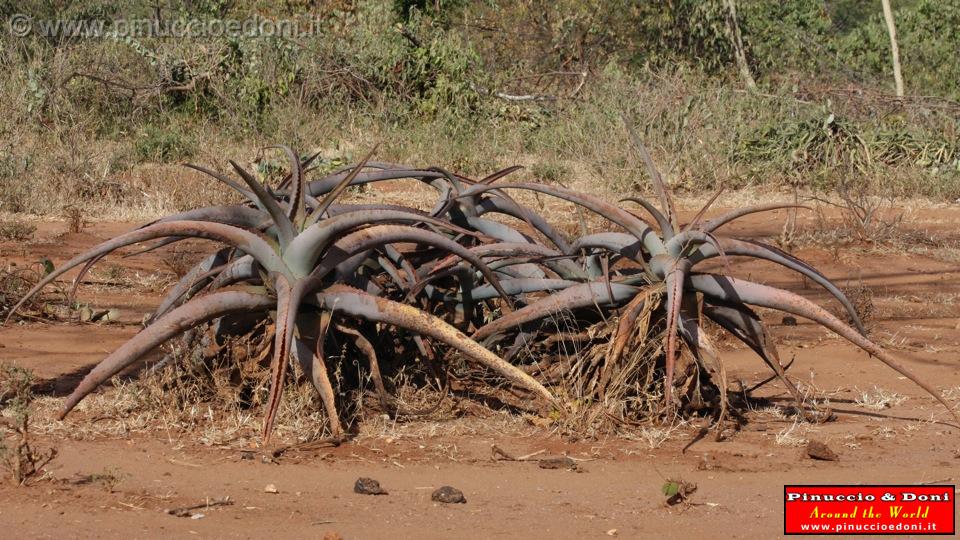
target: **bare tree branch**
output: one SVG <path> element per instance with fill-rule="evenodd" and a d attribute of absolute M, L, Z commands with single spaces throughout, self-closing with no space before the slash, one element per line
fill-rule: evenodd
<path fill-rule="evenodd" d="M 899 98 L 904 96 L 904 87 L 899 56 L 899 49 L 897 40 L 895 23 L 891 7 L 889 0 L 881 0 L 884 15 L 890 39 L 896 94 Z"/>

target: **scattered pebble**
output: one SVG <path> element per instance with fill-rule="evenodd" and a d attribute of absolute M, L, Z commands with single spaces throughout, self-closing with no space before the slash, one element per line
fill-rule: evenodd
<path fill-rule="evenodd" d="M 618 530 L 614 528 L 607 531 L 606 530 L 606 535 L 609 536 L 617 536 L 618 534 Z"/>
<path fill-rule="evenodd" d="M 264 489 L 264 493 L 278 494 L 279 490 L 277 488 L 274 484 L 268 484 Z"/>
<path fill-rule="evenodd" d="M 371 478 L 361 477 L 356 480 L 354 487 L 354 492 L 359 494 L 372 495 L 388 495 L 387 491 L 383 489 L 378 481 Z"/>
<path fill-rule="evenodd" d="M 812 440 L 808 442 L 806 449 L 806 455 L 813 459 L 827 461 L 836 461 L 839 459 L 836 453 L 830 449 L 827 445 L 819 441 Z"/>
<path fill-rule="evenodd" d="M 447 503 L 445 504 L 467 503 L 463 492 L 451 486 L 442 486 L 434 491 L 431 496 L 431 499 L 436 502 Z"/>

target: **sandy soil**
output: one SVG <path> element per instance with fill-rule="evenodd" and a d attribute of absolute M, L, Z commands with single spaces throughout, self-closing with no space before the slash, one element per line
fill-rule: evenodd
<path fill-rule="evenodd" d="M 193 437 L 161 434 L 87 440 L 41 437 L 39 444 L 58 447 L 59 455 L 49 468 L 51 478 L 20 488 L 0 483 L 0 528 L 18 538 L 104 537 L 109 538 L 203 537 L 218 538 L 303 537 L 354 538 L 599 538 L 700 537 L 768 538 L 782 535 L 782 485 L 789 483 L 882 483 L 957 482 L 960 469 L 960 428 L 944 423 L 948 415 L 932 399 L 895 372 L 803 320 L 796 326 L 773 325 L 784 358 L 796 357 L 791 376 L 819 388 L 838 414 L 835 422 L 792 429 L 793 421 L 766 411 L 750 413 L 744 429 L 720 443 L 709 436 L 690 445 L 698 431 L 693 427 L 678 429 L 662 444 L 616 439 L 571 442 L 534 426 L 504 435 L 478 419 L 450 420 L 458 429 L 427 431 L 392 430 L 338 447 L 291 453 L 269 460 L 270 449 L 201 446 Z M 794 251 L 844 286 L 862 281 L 874 294 L 873 338 L 899 356 L 910 369 L 960 401 L 960 328 L 960 270 L 954 249 L 898 251 L 891 248 L 859 244 L 837 249 L 811 246 Z M 139 283 L 89 285 L 81 295 L 93 304 L 121 309 L 121 322 L 107 325 L 30 322 L 0 327 L 0 361 L 31 367 L 41 379 L 82 371 L 137 331 L 139 320 L 157 303 L 165 269 L 159 254 L 132 259 L 112 259 Z M 41 223 L 33 242 L 0 244 L 0 264 L 34 261 L 45 255 L 57 263 L 132 224 L 100 223 L 78 234 L 63 234 L 63 223 Z M 734 273 L 825 301 L 824 293 L 765 263 L 733 263 Z M 912 215 L 906 229 L 952 244 L 960 211 L 939 209 Z M 540 469 L 537 463 L 494 461 L 490 454 L 493 443 L 517 456 L 542 451 L 538 456 L 569 455 L 582 471 Z M 747 385 L 766 377 L 765 367 L 751 354 L 724 341 L 729 372 Z M 779 234 L 785 214 L 748 220 L 726 232 L 740 236 L 769 237 Z M 695 483 L 698 488 L 687 503 L 668 508 L 659 489 L 667 478 Z M 908 398 L 878 412 L 855 403 L 862 393 L 876 388 Z M 807 459 L 799 444 L 806 438 L 826 442 L 840 457 L 836 462 Z M 448 506 L 430 501 L 432 490 L 446 484 L 463 490 L 468 503 Z M 196 510 L 203 518 L 175 517 L 163 511 L 229 496 L 232 504 Z M 355 495 L 352 484 L 361 475 L 379 479 L 389 496 Z M 787 404 L 784 389 L 770 383 L 761 394 Z M 117 478 L 106 482 L 88 478 L 107 470 Z M 77 378 L 65 377 L 57 383 L 67 389 Z M 272 483 L 278 493 L 264 491 Z"/>

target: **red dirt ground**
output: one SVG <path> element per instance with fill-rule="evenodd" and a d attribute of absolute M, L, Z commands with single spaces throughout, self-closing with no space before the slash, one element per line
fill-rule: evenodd
<path fill-rule="evenodd" d="M 683 450 L 697 433 L 694 428 L 680 430 L 658 448 L 625 439 L 569 442 L 535 426 L 523 434 L 502 435 L 477 420 L 472 435 L 445 435 L 442 423 L 436 435 L 369 438 L 334 448 L 288 454 L 272 463 L 244 454 L 245 448 L 204 447 L 188 436 L 132 435 L 127 438 L 80 440 L 39 437 L 40 446 L 57 446 L 60 455 L 47 467 L 53 478 L 21 487 L 0 483 L 0 536 L 20 538 L 102 537 L 107 538 L 203 537 L 218 538 L 303 537 L 382 538 L 604 538 L 697 537 L 768 538 L 782 535 L 784 483 L 886 483 L 957 482 L 960 469 L 960 428 L 946 423 L 947 414 L 934 400 L 893 371 L 807 322 L 794 326 L 773 325 L 784 359 L 797 358 L 790 372 L 795 379 L 814 384 L 831 399 L 837 421 L 799 429 L 800 436 L 825 442 L 840 456 L 837 462 L 812 461 L 798 447 L 777 443 L 793 421 L 753 412 L 743 430 L 718 443 L 710 435 Z M 862 282 L 876 295 L 872 337 L 897 355 L 909 368 L 941 389 L 953 388 L 953 404 L 960 398 L 960 318 L 960 267 L 948 249 L 934 259 L 929 252 L 906 253 L 860 245 L 853 249 L 802 248 L 794 252 L 843 285 Z M 83 293 L 85 301 L 122 310 L 120 325 L 31 322 L 0 327 L 0 361 L 30 367 L 42 379 L 70 373 L 97 361 L 136 331 L 138 321 L 157 303 L 160 293 L 100 285 Z M 57 263 L 131 224 L 100 223 L 79 234 L 63 234 L 63 224 L 42 222 L 33 242 L 0 244 L 0 263 L 34 261 L 45 255 Z M 826 301 L 826 294 L 767 264 L 733 262 L 733 273 Z M 541 469 L 534 463 L 492 461 L 490 449 L 493 443 L 517 456 L 543 450 L 550 456 L 565 454 L 579 460 L 583 472 Z M 953 242 L 960 211 L 931 210 L 911 219 L 907 228 Z M 724 342 L 729 375 L 750 384 L 767 376 L 762 363 L 749 352 Z M 770 237 L 779 234 L 784 213 L 750 220 L 725 232 L 732 235 Z M 903 403 L 876 412 L 855 404 L 856 397 L 875 386 L 908 397 Z M 688 503 L 668 508 L 660 491 L 668 477 L 698 484 Z M 227 496 L 235 504 L 199 510 L 202 520 L 170 516 L 163 510 Z M 111 260 L 132 272 L 163 272 L 159 256 L 151 253 L 141 258 Z M 448 484 L 463 490 L 467 504 L 446 506 L 429 500 L 432 489 Z M 358 476 L 376 477 L 390 494 L 366 497 L 352 492 Z M 99 483 L 76 484 L 72 478 L 114 470 L 120 479 L 110 492 Z M 761 394 L 787 400 L 782 387 L 770 383 Z M 271 483 L 279 493 L 264 492 Z"/>

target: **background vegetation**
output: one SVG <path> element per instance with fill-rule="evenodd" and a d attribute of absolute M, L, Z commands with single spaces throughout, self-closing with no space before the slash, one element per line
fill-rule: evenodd
<path fill-rule="evenodd" d="M 736 5 L 746 60 L 758 89 L 750 91 L 737 67 L 726 0 L 283 0 L 119 0 L 0 0 L 3 21 L 20 12 L 35 18 L 116 21 L 122 19 L 242 19 L 253 16 L 295 20 L 315 31 L 295 37 L 257 35 L 182 39 L 155 38 L 14 36 L 4 24 L 0 37 L 0 211 L 49 214 L 80 206 L 105 216 L 124 210 L 143 215 L 191 206 L 221 196 L 218 189 L 177 165 L 185 159 L 221 167 L 226 157 L 249 157 L 264 145 L 282 141 L 305 152 L 321 150 L 328 165 L 355 158 L 381 140 L 381 159 L 417 164 L 440 164 L 475 175 L 514 162 L 527 165 L 529 175 L 550 182 L 582 181 L 622 193 L 642 186 L 619 120 L 621 111 L 632 117 L 671 184 L 680 191 L 708 194 L 719 182 L 731 187 L 800 188 L 819 192 L 854 186 L 888 194 L 953 200 L 960 197 L 960 156 L 957 136 L 960 101 L 960 0 L 893 0 L 907 97 L 894 98 L 888 37 L 879 0 L 739 0 Z M 257 166 L 267 171 L 280 156 L 267 155 Z"/>

